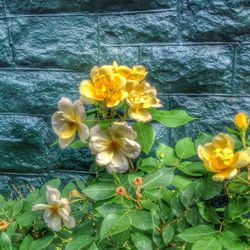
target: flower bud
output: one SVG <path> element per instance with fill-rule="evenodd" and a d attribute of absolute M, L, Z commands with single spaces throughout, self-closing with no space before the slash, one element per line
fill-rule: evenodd
<path fill-rule="evenodd" d="M 134 180 L 134 185 L 137 186 L 141 186 L 142 184 L 142 178 L 140 177 L 136 177 Z"/>
<path fill-rule="evenodd" d="M 160 159 L 164 159 L 165 155 L 162 151 L 159 155 Z"/>
<path fill-rule="evenodd" d="M 142 197 L 142 195 L 139 189 L 137 189 L 135 193 L 136 195 L 137 200 L 140 200 Z"/>
<path fill-rule="evenodd" d="M 123 186 L 119 186 L 118 188 L 117 186 L 116 193 L 117 195 L 124 196 L 126 195 L 126 190 Z"/>
<path fill-rule="evenodd" d="M 234 117 L 234 121 L 236 126 L 239 130 L 243 130 L 243 131 L 247 130 L 249 122 L 248 120 L 248 116 L 244 113 L 240 112 Z"/>
<path fill-rule="evenodd" d="M 10 223 L 4 220 L 0 220 L 0 231 L 2 231 L 8 228 L 8 227 Z"/>
<path fill-rule="evenodd" d="M 69 195 L 71 199 L 72 198 L 78 197 L 79 193 L 76 189 L 73 189 L 70 193 Z"/>

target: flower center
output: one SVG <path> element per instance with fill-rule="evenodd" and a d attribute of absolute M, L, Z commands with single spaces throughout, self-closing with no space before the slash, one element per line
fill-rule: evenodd
<path fill-rule="evenodd" d="M 231 149 L 227 148 L 221 149 L 223 148 L 218 148 L 214 150 L 214 151 L 216 155 L 216 157 L 220 158 L 224 163 L 227 166 L 229 166 L 231 163 L 234 157 L 234 153 Z"/>
<path fill-rule="evenodd" d="M 58 214 L 59 212 L 59 210 L 60 206 L 56 204 L 52 204 L 50 207 L 50 211 L 51 210 L 53 214 Z"/>
<path fill-rule="evenodd" d="M 110 147 L 112 150 L 116 150 L 119 146 L 119 142 L 114 140 L 113 139 L 110 143 Z"/>

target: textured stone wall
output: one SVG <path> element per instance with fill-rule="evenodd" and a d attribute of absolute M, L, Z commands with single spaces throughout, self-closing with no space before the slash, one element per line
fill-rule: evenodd
<path fill-rule="evenodd" d="M 240 110 L 250 113 L 250 0 L 75 0 L 0 0 L 0 192 L 8 195 L 14 192 L 13 184 L 26 191 L 28 185 L 41 185 L 48 177 L 59 176 L 65 178 L 84 177 L 92 159 L 86 150 L 60 149 L 50 146 L 56 138 L 51 128 L 50 121 L 51 115 L 56 109 L 58 99 L 62 96 L 77 98 L 79 82 L 88 76 L 90 68 L 95 64 L 110 64 L 114 59 L 123 64 L 144 64 L 149 70 L 148 80 L 158 88 L 162 100 L 166 109 L 183 108 L 200 119 L 181 128 L 173 130 L 157 126 L 157 141 L 173 144 L 177 139 L 186 135 L 193 136 L 199 131 L 216 132 L 229 123 L 235 113 Z"/>

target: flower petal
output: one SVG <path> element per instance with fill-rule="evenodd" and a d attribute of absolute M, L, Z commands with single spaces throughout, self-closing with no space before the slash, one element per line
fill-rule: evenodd
<path fill-rule="evenodd" d="M 113 140 L 115 140 L 123 138 L 127 138 L 131 140 L 135 140 L 137 135 L 135 131 L 133 130 L 131 126 L 128 126 L 126 122 L 114 122 L 110 128 L 109 131 L 111 136 Z"/>
<path fill-rule="evenodd" d="M 120 148 L 121 152 L 126 156 L 129 158 L 134 159 L 135 159 L 140 155 L 141 151 L 141 145 L 136 142 L 132 140 L 126 139 L 128 138 L 123 138 L 121 141 Z"/>
<path fill-rule="evenodd" d="M 83 142 L 87 140 L 89 137 L 89 129 L 85 124 L 81 123 L 80 124 L 77 129 L 78 131 L 79 136 L 81 141 Z"/>
<path fill-rule="evenodd" d="M 68 228 L 74 228 L 75 226 L 75 219 L 73 217 L 69 216 L 68 219 L 69 220 L 64 220 L 63 218 L 63 224 Z"/>
<path fill-rule="evenodd" d="M 234 142 L 232 138 L 231 136 L 230 138 L 230 136 L 226 134 L 221 133 L 214 137 L 214 138 L 212 142 L 214 148 L 228 148 L 232 150 L 233 152 L 234 148 Z"/>
<path fill-rule="evenodd" d="M 48 186 L 47 187 L 46 198 L 48 203 L 50 204 L 54 204 L 54 203 L 59 201 L 60 197 L 60 193 L 58 189 Z"/>
<path fill-rule="evenodd" d="M 66 122 L 65 123 L 60 129 L 58 133 L 58 136 L 62 139 L 66 139 L 70 138 L 75 135 L 76 131 L 76 126 L 72 126 L 70 123 Z"/>
<path fill-rule="evenodd" d="M 225 170 L 216 174 L 212 177 L 214 181 L 224 181 L 226 179 L 230 179 L 234 177 L 236 174 L 237 176 L 237 172 L 238 172 L 236 168 L 232 169 L 229 168 Z"/>
<path fill-rule="evenodd" d="M 247 149 L 236 153 L 235 152 L 234 161 L 232 165 L 232 167 L 236 168 L 240 168 L 245 167 L 250 163 L 250 148 Z"/>
<path fill-rule="evenodd" d="M 106 167 L 108 172 L 111 173 L 115 172 L 122 173 L 126 172 L 127 171 L 129 167 L 129 163 L 127 158 L 121 153 L 117 151 L 117 152 L 114 153 L 112 160 Z"/>
<path fill-rule="evenodd" d="M 58 106 L 59 110 L 69 115 L 69 116 L 73 116 L 74 115 L 73 106 L 73 105 L 70 99 L 63 97 L 63 99 L 62 97 L 58 103 Z"/>
<path fill-rule="evenodd" d="M 140 122 L 148 122 L 152 120 L 152 117 L 150 113 L 147 109 L 138 109 L 138 110 L 131 108 L 128 109 L 128 114 L 130 119 L 133 119 Z"/>
<path fill-rule="evenodd" d="M 92 82 L 93 81 L 87 80 L 85 80 L 81 82 L 79 90 L 80 90 L 80 95 L 85 98 L 92 99 L 92 100 L 94 99 L 95 100 L 96 98 L 94 86 Z"/>
<path fill-rule="evenodd" d="M 96 164 L 99 166 L 104 166 L 111 162 L 111 161 L 113 157 L 114 152 L 111 150 L 107 150 L 103 151 L 97 154 L 96 157 Z"/>
<path fill-rule="evenodd" d="M 66 147 L 72 143 L 74 141 L 75 135 L 72 136 L 72 137 L 65 139 L 59 138 L 59 144 L 62 149 Z"/>
<path fill-rule="evenodd" d="M 89 142 L 89 147 L 92 153 L 92 154 L 96 154 L 103 151 L 108 149 L 110 146 L 110 140 L 108 140 L 105 138 L 100 137 L 96 136 L 95 136 L 91 137 L 91 138 Z"/>
<path fill-rule="evenodd" d="M 73 105 L 74 107 L 75 115 L 77 119 L 77 122 L 80 122 L 85 120 L 86 119 L 86 115 L 85 108 L 83 105 L 81 100 L 76 100 L 78 101 L 75 101 Z"/>
<path fill-rule="evenodd" d="M 54 214 L 50 217 L 51 219 L 48 224 L 48 227 L 54 230 L 55 231 L 60 231 L 62 227 L 62 223 L 61 218 L 59 215 L 54 215 Z"/>
<path fill-rule="evenodd" d="M 32 211 L 36 211 L 43 210 L 47 209 L 49 206 L 45 204 L 37 204 L 32 207 Z"/>

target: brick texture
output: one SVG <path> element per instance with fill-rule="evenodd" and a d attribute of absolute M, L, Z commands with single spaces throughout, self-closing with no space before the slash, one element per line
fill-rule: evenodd
<path fill-rule="evenodd" d="M 173 145 L 180 137 L 189 136 L 195 137 L 198 131 L 215 133 L 222 130 L 224 125 L 229 125 L 236 111 L 244 111 L 250 114 L 250 2 L 245 0 L 234 0 L 230 1 L 216 0 L 201 1 L 197 0 L 113 0 L 109 1 L 99 0 L 53 0 L 0 0 L 0 193 L 10 196 L 15 195 L 18 190 L 27 190 L 34 186 L 40 186 L 49 178 L 59 175 L 64 181 L 75 178 L 84 178 L 93 158 L 87 150 L 61 149 L 50 146 L 56 138 L 51 128 L 50 116 L 55 112 L 58 99 L 64 95 L 73 99 L 78 98 L 78 88 L 80 81 L 88 76 L 90 68 L 95 64 L 109 64 L 115 59 L 121 64 L 133 65 L 140 63 L 149 69 L 148 80 L 158 88 L 160 97 L 166 109 L 183 108 L 199 119 L 179 129 L 167 129 L 155 123 L 157 141 Z"/>

